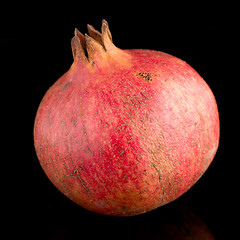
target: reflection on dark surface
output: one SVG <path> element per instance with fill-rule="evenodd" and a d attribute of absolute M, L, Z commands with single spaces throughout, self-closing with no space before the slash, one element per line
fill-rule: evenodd
<path fill-rule="evenodd" d="M 187 208 L 182 206 L 172 204 L 172 205 L 163 207 L 155 211 L 134 217 L 120 218 L 98 215 L 93 214 L 91 218 L 86 213 L 82 216 L 75 216 L 70 219 L 64 219 L 54 226 L 52 226 L 48 233 L 48 236 L 43 236 L 43 239 L 59 240 L 96 239 L 132 239 L 146 240 L 144 239 L 153 240 L 165 240 L 170 239 L 175 240 L 211 240 L 215 239 L 209 229 L 203 221 Z"/>

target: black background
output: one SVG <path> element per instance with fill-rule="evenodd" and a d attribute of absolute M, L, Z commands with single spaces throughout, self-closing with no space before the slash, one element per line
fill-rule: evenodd
<path fill-rule="evenodd" d="M 235 238 L 239 221 L 239 184 L 238 169 L 239 165 L 238 144 L 238 106 L 239 102 L 237 93 L 239 76 L 237 72 L 238 64 L 239 25 L 236 18 L 232 18 L 234 6 L 202 6 L 197 4 L 193 6 L 172 6 L 154 5 L 146 2 L 139 6 L 109 6 L 104 10 L 104 6 L 72 7 L 71 11 L 55 13 L 51 21 L 45 18 L 45 14 L 51 14 L 43 12 L 36 17 L 33 11 L 29 16 L 28 22 L 14 21 L 10 24 L 1 23 L 0 41 L 2 64 L 2 96 L 3 122 L 2 129 L 4 141 L 2 161 L 4 166 L 2 170 L 2 197 L 5 202 L 2 206 L 7 213 L 3 220 L 6 224 L 9 237 L 16 235 L 33 239 L 93 239 L 100 237 L 107 239 L 160 239 L 161 230 L 166 223 L 173 223 L 182 231 L 191 231 L 191 229 L 183 230 L 182 225 L 175 221 L 178 207 L 182 206 L 200 218 L 208 227 L 216 239 L 228 239 Z M 75 26 L 83 33 L 87 32 L 86 24 L 90 24 L 100 31 L 102 19 L 106 19 L 109 23 L 115 45 L 123 49 L 141 48 L 163 51 L 183 59 L 199 72 L 211 88 L 217 100 L 220 116 L 221 132 L 219 149 L 210 167 L 201 179 L 185 194 L 173 203 L 148 213 L 130 218 L 120 218 L 105 216 L 90 212 L 76 205 L 59 192 L 49 181 L 39 165 L 34 149 L 32 133 L 35 115 L 39 104 L 45 92 L 60 76 L 68 70 L 72 63 L 72 55 L 70 43 Z M 77 17 L 74 24 L 65 23 L 69 15 L 73 15 Z"/>

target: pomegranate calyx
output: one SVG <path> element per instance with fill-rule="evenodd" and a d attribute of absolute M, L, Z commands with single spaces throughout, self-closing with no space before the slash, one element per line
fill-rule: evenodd
<path fill-rule="evenodd" d="M 75 62 L 78 62 L 78 60 L 84 60 L 84 62 L 86 62 L 88 61 L 86 55 L 86 46 L 84 37 L 76 28 L 75 31 L 75 36 L 72 38 L 71 43 L 72 50 L 73 56 Z"/>
<path fill-rule="evenodd" d="M 102 41 L 102 34 L 98 31 L 91 25 L 87 24 L 88 31 L 90 36 L 91 37 L 98 42 L 103 46 L 104 45 Z"/>
<path fill-rule="evenodd" d="M 97 59 L 101 59 L 102 60 L 106 58 L 107 56 L 106 52 L 102 45 L 97 41 L 95 40 L 91 37 L 86 34 L 85 33 L 86 47 L 88 55 L 88 58 L 90 63 L 95 64 L 95 63 Z"/>
<path fill-rule="evenodd" d="M 115 46 L 112 41 L 112 38 L 107 21 L 103 19 L 102 24 L 101 33 L 92 26 L 88 24 L 87 26 L 89 35 L 87 34 L 84 35 L 75 28 L 74 36 L 71 43 L 72 47 L 74 62 L 83 62 L 88 64 L 95 67 L 95 64 L 100 64 L 105 62 L 104 60 L 111 58 L 116 60 L 120 58 L 121 59 L 126 58 L 127 55 L 120 49 Z"/>

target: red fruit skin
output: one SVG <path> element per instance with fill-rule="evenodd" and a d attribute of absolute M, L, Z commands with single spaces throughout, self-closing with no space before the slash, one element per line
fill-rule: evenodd
<path fill-rule="evenodd" d="M 92 68 L 87 67 L 80 61 L 74 62 L 72 66 L 46 93 L 39 107 L 36 117 L 34 129 L 34 139 L 36 151 L 40 163 L 46 174 L 55 186 L 65 195 L 79 205 L 94 212 L 117 216 L 131 216 L 146 212 L 173 201 L 194 185 L 207 169 L 213 159 L 218 147 L 219 139 L 219 118 L 217 106 L 214 96 L 207 84 L 193 68 L 183 61 L 166 53 L 149 50 L 121 50 L 127 56 L 127 61 L 118 62 L 114 60 L 97 64 Z"/>

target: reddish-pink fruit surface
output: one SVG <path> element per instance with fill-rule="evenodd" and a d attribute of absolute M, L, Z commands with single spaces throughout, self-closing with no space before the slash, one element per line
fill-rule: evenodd
<path fill-rule="evenodd" d="M 209 87 L 196 71 L 183 61 L 166 53 L 150 50 L 121 50 L 113 44 L 107 22 L 103 20 L 101 33 L 88 24 L 89 34 L 84 36 L 75 29 L 75 35 L 72 40 L 72 48 L 74 61 L 71 67 L 46 93 L 37 112 L 34 129 L 34 139 L 37 156 L 44 171 L 55 186 L 65 195 L 79 205 L 89 210 L 104 214 L 120 216 L 130 216 L 146 212 L 173 201 L 187 191 L 202 175 L 210 164 L 218 148 L 219 136 L 219 118 L 217 106 L 214 96 Z"/>

